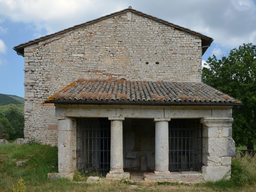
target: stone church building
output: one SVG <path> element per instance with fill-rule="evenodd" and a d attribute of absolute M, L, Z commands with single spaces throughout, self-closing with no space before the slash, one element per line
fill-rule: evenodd
<path fill-rule="evenodd" d="M 217 180 L 230 177 L 231 163 L 231 158 L 235 153 L 235 146 L 232 137 L 232 107 L 241 103 L 233 98 L 201 82 L 201 66 L 202 56 L 210 45 L 213 39 L 202 34 L 129 8 L 43 37 L 13 47 L 15 51 L 24 57 L 25 63 L 25 128 L 24 133 L 26 139 L 33 140 L 40 143 L 58 146 L 58 165 L 59 173 L 63 175 L 72 173 L 77 170 L 89 174 L 107 175 L 107 178 L 127 178 L 135 171 L 142 171 L 146 180 L 156 180 L 170 181 L 184 178 L 188 180 Z"/>

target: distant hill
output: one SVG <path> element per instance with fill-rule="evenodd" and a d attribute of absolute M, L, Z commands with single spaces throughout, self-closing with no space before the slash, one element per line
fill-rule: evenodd
<path fill-rule="evenodd" d="M 0 94 L 0 106 L 2 106 L 12 104 L 18 105 L 19 104 L 24 104 L 24 98 L 13 95 Z"/>
<path fill-rule="evenodd" d="M 14 95 L 7 95 L 18 101 L 22 104 L 24 104 L 24 98 Z"/>

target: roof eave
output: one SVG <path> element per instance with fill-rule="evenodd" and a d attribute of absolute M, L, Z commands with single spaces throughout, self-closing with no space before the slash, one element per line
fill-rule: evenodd
<path fill-rule="evenodd" d="M 113 101 L 106 101 L 102 102 L 92 101 L 79 101 L 67 100 L 65 101 L 61 100 L 55 101 L 57 100 L 46 100 L 45 103 L 64 104 L 83 104 L 102 105 L 136 105 L 161 106 L 242 106 L 245 104 L 241 103 L 201 103 L 197 103 L 187 102 L 189 103 L 181 102 L 145 102 L 141 101 L 135 102 L 129 102 L 123 101 L 119 102 Z"/>

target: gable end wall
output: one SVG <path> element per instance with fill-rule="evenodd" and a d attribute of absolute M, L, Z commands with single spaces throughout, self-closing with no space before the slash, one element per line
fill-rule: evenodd
<path fill-rule="evenodd" d="M 149 19 L 130 13 L 110 18 L 91 25 L 80 28 L 66 34 L 26 47 L 24 51 L 25 63 L 25 137 L 41 142 L 45 144 L 57 145 L 57 120 L 55 116 L 55 106 L 48 104 L 43 104 L 47 98 L 79 78 L 124 78 L 128 80 L 149 80 L 180 81 L 201 81 L 201 39 L 193 35 L 183 32 Z"/>

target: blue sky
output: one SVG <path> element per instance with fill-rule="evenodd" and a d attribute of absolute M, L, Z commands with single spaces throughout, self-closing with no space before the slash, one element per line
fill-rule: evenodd
<path fill-rule="evenodd" d="M 229 50 L 238 46 L 244 43 L 251 43 L 256 44 L 256 0 L 165 0 L 95 0 L 0 0 L 0 93 L 16 95 L 24 97 L 24 57 L 17 55 L 12 48 L 15 46 L 45 35 L 79 24 L 127 8 L 130 6 L 137 10 L 204 34 L 213 38 L 214 42 L 204 55 L 202 59 L 206 61 L 208 57 L 214 54 L 219 57 L 228 55 Z"/>

